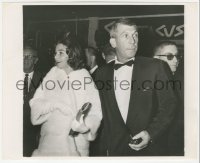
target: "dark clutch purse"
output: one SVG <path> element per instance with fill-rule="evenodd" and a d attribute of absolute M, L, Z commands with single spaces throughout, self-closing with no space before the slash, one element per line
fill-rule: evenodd
<path fill-rule="evenodd" d="M 80 121 L 80 118 L 83 114 L 83 118 L 85 118 L 90 110 L 90 109 L 92 105 L 90 102 L 88 102 L 84 104 L 78 112 L 76 116 L 76 120 L 79 121 Z M 74 131 L 71 129 L 69 133 L 69 135 L 70 135 L 74 137 L 78 135 L 80 133 L 75 131 Z"/>

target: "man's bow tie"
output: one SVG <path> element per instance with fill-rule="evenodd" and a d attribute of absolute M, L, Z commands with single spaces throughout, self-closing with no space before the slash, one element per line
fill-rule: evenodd
<path fill-rule="evenodd" d="M 131 60 L 123 64 L 120 64 L 118 63 L 114 65 L 114 69 L 117 70 L 121 67 L 125 65 L 130 66 L 132 66 L 134 62 L 134 60 Z"/>

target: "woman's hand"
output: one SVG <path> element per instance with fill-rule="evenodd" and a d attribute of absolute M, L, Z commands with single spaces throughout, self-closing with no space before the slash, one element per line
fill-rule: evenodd
<path fill-rule="evenodd" d="M 71 126 L 72 130 L 80 133 L 84 133 L 88 131 L 89 131 L 89 129 L 85 124 L 83 119 L 84 115 L 81 115 L 80 120 L 81 121 L 77 121 L 76 119 L 73 120 Z"/>

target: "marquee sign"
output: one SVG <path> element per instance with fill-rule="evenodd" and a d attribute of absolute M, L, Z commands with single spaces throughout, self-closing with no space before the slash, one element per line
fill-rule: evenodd
<path fill-rule="evenodd" d="M 155 29 L 155 31 L 159 36 L 163 37 L 172 38 L 170 37 L 175 37 L 175 38 L 179 36 L 184 35 L 184 25 L 172 25 L 170 28 L 168 25 L 168 27 L 165 25 L 161 25 L 161 26 Z"/>

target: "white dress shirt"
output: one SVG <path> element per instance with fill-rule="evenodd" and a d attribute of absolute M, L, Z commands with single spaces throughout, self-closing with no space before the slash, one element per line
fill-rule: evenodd
<path fill-rule="evenodd" d="M 114 80 L 117 80 L 114 83 L 115 94 L 118 106 L 121 114 L 124 121 L 125 122 L 126 122 L 128 111 L 130 98 L 131 86 L 132 76 L 133 66 L 134 65 L 130 66 L 125 65 L 116 70 L 114 70 Z M 115 64 L 118 63 L 123 64 L 116 59 L 118 58 L 115 58 Z M 136 58 L 132 58 L 133 61 Z"/>
<path fill-rule="evenodd" d="M 25 75 L 28 74 L 28 92 L 29 90 L 29 89 L 33 75 L 34 71 L 30 72 L 32 73 L 24 73 L 24 77 L 25 79 Z"/>
<path fill-rule="evenodd" d="M 98 68 L 98 65 L 94 66 L 90 71 L 90 75 L 91 74 Z"/>
<path fill-rule="evenodd" d="M 107 64 L 113 62 L 111 61 L 115 61 L 115 59 L 112 59 L 108 61 Z"/>

